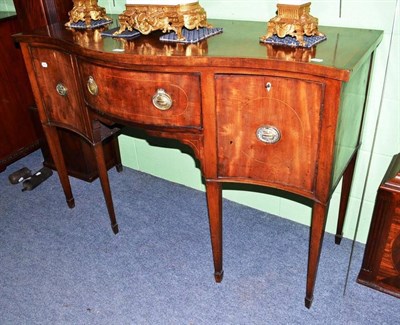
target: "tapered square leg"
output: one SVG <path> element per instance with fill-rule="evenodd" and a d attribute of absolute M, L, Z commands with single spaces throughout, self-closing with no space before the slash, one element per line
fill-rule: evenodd
<path fill-rule="evenodd" d="M 335 243 L 339 245 L 341 242 L 343 235 L 343 229 L 350 193 L 351 187 L 354 171 L 356 160 L 357 152 L 352 158 L 347 167 L 343 175 L 341 195 L 338 220 L 336 233 L 335 238 Z"/>
<path fill-rule="evenodd" d="M 43 129 L 46 137 L 53 160 L 55 164 L 62 187 L 65 195 L 67 204 L 69 208 L 73 208 L 75 205 L 74 198 L 72 194 L 69 178 L 62 151 L 58 132 L 56 127 L 49 126 L 47 125 L 43 125 Z"/>
<path fill-rule="evenodd" d="M 318 267 L 321 251 L 325 228 L 328 205 L 324 205 L 316 202 L 313 206 L 310 233 L 309 247 L 308 262 L 307 279 L 306 290 L 305 305 L 308 309 L 312 305 L 314 289 L 317 275 Z"/>
<path fill-rule="evenodd" d="M 108 175 L 107 173 L 107 169 L 104 156 L 103 145 L 100 141 L 94 145 L 95 155 L 98 169 L 99 177 L 107 207 L 108 212 L 111 224 L 112 230 L 116 235 L 119 231 L 118 225 L 116 219 L 113 202 L 111 192 Z"/>
<path fill-rule="evenodd" d="M 221 282 L 223 278 L 223 268 L 222 264 L 223 252 L 223 244 L 222 221 L 222 188 L 221 183 L 216 182 L 206 181 L 206 192 L 208 208 L 209 222 L 212 248 L 214 265 L 214 276 L 217 283 Z"/>

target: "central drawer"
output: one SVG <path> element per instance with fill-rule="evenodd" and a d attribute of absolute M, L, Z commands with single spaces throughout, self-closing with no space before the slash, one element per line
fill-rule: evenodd
<path fill-rule="evenodd" d="M 257 181 L 261 184 L 277 186 L 286 189 L 292 188 L 295 192 L 304 194 L 313 192 L 317 169 L 318 151 L 320 139 L 320 128 L 323 109 L 324 84 L 318 82 L 272 76 L 224 75 L 217 75 L 216 80 L 217 106 L 218 174 L 219 178 L 234 178 L 240 181 L 252 180 Z"/>
<path fill-rule="evenodd" d="M 201 111 L 200 78 L 198 74 L 181 74 L 154 72 L 143 72 L 95 65 L 84 60 L 79 63 L 81 74 L 82 86 L 84 90 L 85 100 L 89 106 L 112 117 L 120 118 L 127 122 L 150 125 L 173 127 L 201 127 Z"/>

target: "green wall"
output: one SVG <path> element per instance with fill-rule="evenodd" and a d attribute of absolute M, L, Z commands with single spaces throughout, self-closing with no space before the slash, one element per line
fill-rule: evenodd
<path fill-rule="evenodd" d="M 15 10 L 13 2 L 13 0 L 0 0 L 0 11 L 5 12 L 14 12 Z"/>
<path fill-rule="evenodd" d="M 357 163 L 354 182 L 344 232 L 345 237 L 353 239 L 359 210 L 361 216 L 357 239 L 360 243 L 366 241 L 377 189 L 392 156 L 400 151 L 400 90 L 399 86 L 400 70 L 399 8 L 396 9 L 396 0 L 375 1 L 333 0 L 312 1 L 311 14 L 319 19 L 320 25 L 380 29 L 385 31 L 384 38 L 377 51 L 367 107 L 367 111 L 362 139 L 363 142 Z M 180 146 L 176 148 L 172 144 L 154 141 L 139 134 L 120 136 L 121 155 L 125 166 L 200 190 L 204 190 L 198 165 L 184 147 Z M 225 198 L 307 225 L 310 221 L 311 211 L 309 207 L 286 198 L 275 195 L 270 191 L 248 186 L 231 186 L 224 189 Z M 231 0 L 200 0 L 201 5 L 206 9 L 209 18 L 267 21 L 275 15 L 277 1 Z M 336 224 L 340 193 L 339 188 L 333 195 L 328 218 L 327 231 L 334 233 Z M 99 0 L 99 4 L 105 7 L 108 13 L 121 13 L 124 9 L 125 1 L 115 0 L 115 7 L 112 0 Z M 12 0 L 0 0 L 0 11 L 13 11 Z M 393 21 L 396 20 L 395 29 L 392 34 Z M 364 188 L 366 176 L 368 176 L 365 193 Z"/>

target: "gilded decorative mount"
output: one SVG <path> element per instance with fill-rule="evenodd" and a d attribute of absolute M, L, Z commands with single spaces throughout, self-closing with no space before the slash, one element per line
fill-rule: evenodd
<path fill-rule="evenodd" d="M 175 31 L 179 40 L 184 40 L 182 33 L 183 26 L 189 30 L 202 27 L 210 27 L 206 19 L 206 12 L 200 5 L 198 2 L 185 4 L 181 5 L 126 5 L 126 9 L 119 17 L 120 29 L 113 34 L 117 35 L 127 30 L 131 31 L 134 29 L 138 30 L 142 34 L 146 35 L 155 30 L 161 30 L 165 32 Z"/>
<path fill-rule="evenodd" d="M 71 24 L 81 21 L 85 22 L 86 27 L 89 28 L 91 27 L 91 22 L 93 21 L 105 19 L 103 20 L 112 20 L 106 16 L 106 12 L 105 8 L 98 6 L 97 0 L 73 0 L 74 5 L 72 9 L 69 13 L 70 20 L 64 25 L 71 28 Z"/>
<path fill-rule="evenodd" d="M 304 44 L 304 35 L 311 36 L 324 36 L 324 34 L 318 31 L 318 19 L 310 15 L 310 9 L 311 3 L 310 2 L 298 5 L 277 4 L 278 11 L 278 15 L 270 20 L 267 25 L 267 34 L 259 39 L 263 41 L 274 35 L 283 38 L 288 35 L 295 37 L 302 47 Z"/>

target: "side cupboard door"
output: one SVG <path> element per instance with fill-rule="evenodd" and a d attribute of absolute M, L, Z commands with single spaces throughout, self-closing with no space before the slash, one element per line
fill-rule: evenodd
<path fill-rule="evenodd" d="M 218 178 L 229 178 L 234 181 L 245 182 L 251 181 L 264 185 L 277 187 L 310 197 L 315 190 L 315 183 L 317 172 L 321 122 L 325 85 L 318 82 L 277 76 L 229 75 L 216 75 L 217 110 L 218 172 Z"/>
<path fill-rule="evenodd" d="M 42 115 L 47 117 L 47 123 L 60 127 L 66 128 L 81 134 L 88 135 L 87 126 L 85 122 L 86 112 L 81 100 L 79 91 L 75 77 L 77 75 L 74 69 L 73 58 L 70 54 L 52 49 L 45 48 L 31 47 L 31 54 L 36 76 L 44 111 Z"/>

